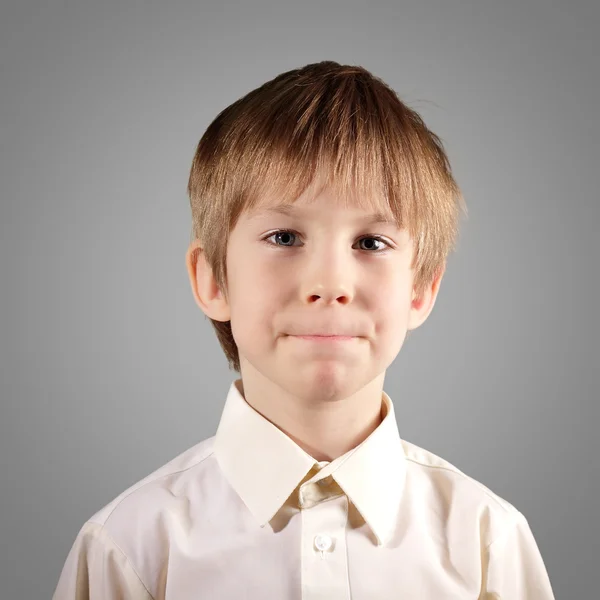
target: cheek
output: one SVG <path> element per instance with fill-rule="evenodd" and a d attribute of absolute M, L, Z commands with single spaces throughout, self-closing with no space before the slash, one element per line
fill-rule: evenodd
<path fill-rule="evenodd" d="M 375 337 L 375 341 L 372 349 L 376 360 L 388 367 L 400 351 L 404 343 L 406 337 L 408 324 L 408 312 L 409 302 L 402 293 L 395 296 L 391 295 L 377 307 L 377 311 L 374 317 Z"/>
<path fill-rule="evenodd" d="M 279 307 L 283 306 L 285 293 L 284 284 L 271 272 L 247 268 L 236 273 L 235 287 L 232 291 L 232 325 L 237 335 L 255 343 L 269 334 L 273 327 L 273 316 L 279 312 Z"/>
<path fill-rule="evenodd" d="M 369 311 L 375 321 L 376 330 L 377 334 L 383 338 L 388 338 L 395 339 L 402 335 L 407 326 L 411 300 L 411 289 L 408 284 L 396 281 L 395 282 L 379 287 L 377 293 L 373 295 L 372 301 L 369 306 Z"/>
<path fill-rule="evenodd" d="M 285 297 L 286 293 L 294 284 L 293 280 L 290 276 L 290 270 L 288 266 L 276 265 L 262 259 L 257 259 L 254 263 L 246 265 L 246 268 L 239 269 L 238 276 L 238 293 L 244 297 L 249 299 L 251 303 L 257 306 L 271 305 L 276 304 L 278 299 Z M 260 266 L 256 265 L 260 262 Z"/>

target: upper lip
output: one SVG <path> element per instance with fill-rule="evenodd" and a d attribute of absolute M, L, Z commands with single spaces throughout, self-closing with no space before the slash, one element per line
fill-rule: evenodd
<path fill-rule="evenodd" d="M 349 320 L 345 322 L 335 321 L 337 320 L 324 318 L 320 320 L 314 319 L 311 325 L 302 325 L 300 319 L 295 326 L 292 322 L 286 329 L 286 334 L 290 336 L 311 336 L 334 337 L 361 337 L 365 329 L 358 323 L 353 323 Z"/>
<path fill-rule="evenodd" d="M 319 333 L 308 333 L 306 334 L 298 334 L 296 335 L 303 336 L 324 337 L 354 337 L 347 334 L 341 334 Z"/>
<path fill-rule="evenodd" d="M 294 332 L 287 335 L 300 336 L 310 336 L 331 337 L 355 337 L 355 334 L 351 333 L 341 333 L 329 331 L 321 331 L 317 332 Z"/>

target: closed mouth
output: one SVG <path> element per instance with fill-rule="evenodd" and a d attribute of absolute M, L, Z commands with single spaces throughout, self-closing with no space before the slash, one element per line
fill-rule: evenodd
<path fill-rule="evenodd" d="M 292 337 L 297 337 L 302 339 L 306 339 L 323 340 L 323 341 L 330 340 L 332 341 L 339 340 L 341 341 L 354 339 L 355 336 L 335 335 L 310 334 L 308 335 L 297 335 Z"/>

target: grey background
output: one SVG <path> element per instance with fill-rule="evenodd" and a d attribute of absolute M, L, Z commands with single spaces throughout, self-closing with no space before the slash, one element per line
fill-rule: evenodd
<path fill-rule="evenodd" d="M 207 319 L 193 302 L 184 262 L 192 222 L 185 188 L 195 146 L 205 128 L 221 109 L 279 72 L 324 59 L 363 65 L 389 83 L 443 139 L 469 208 L 456 254 L 451 256 L 435 309 L 426 323 L 411 336 L 387 373 L 385 389 L 394 400 L 401 436 L 446 458 L 516 506 L 527 516 L 541 551 L 557 598 L 596 598 L 599 542 L 598 337 L 599 98 L 599 4 L 591 2 L 475 1 L 329 2 L 10 2 L 0 11 L 0 286 L 0 594 L 2 599 L 50 598 L 73 538 L 85 520 L 128 486 L 215 431 L 228 387 L 233 378 Z"/>

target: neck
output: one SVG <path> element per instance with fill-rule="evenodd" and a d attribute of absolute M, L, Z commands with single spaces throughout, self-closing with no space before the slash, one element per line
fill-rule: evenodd
<path fill-rule="evenodd" d="M 349 396 L 335 398 L 319 399 L 300 397 L 268 379 L 246 363 L 242 367 L 243 380 L 238 380 L 236 385 L 248 404 L 282 431 L 300 447 L 317 461 L 331 461 L 351 450 L 364 441 L 379 425 L 385 415 L 382 395 L 385 372 L 361 389 Z"/>

